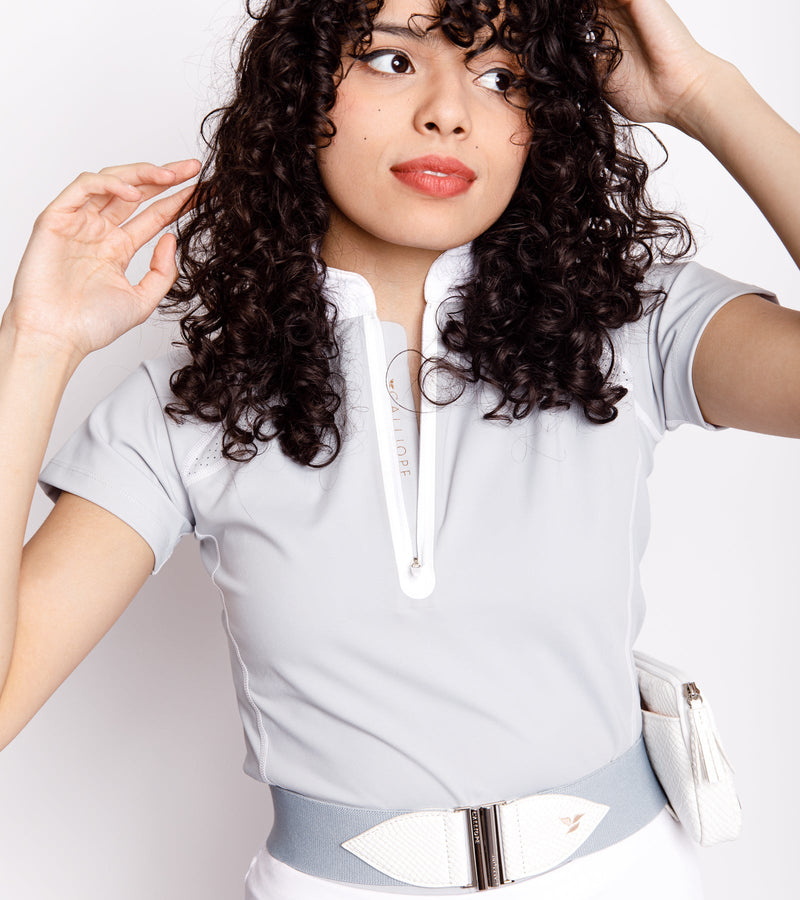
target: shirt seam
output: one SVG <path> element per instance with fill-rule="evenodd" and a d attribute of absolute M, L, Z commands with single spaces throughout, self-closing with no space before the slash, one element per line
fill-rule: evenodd
<path fill-rule="evenodd" d="M 641 421 L 656 441 L 660 441 L 663 435 L 657 428 L 654 422 L 639 403 L 634 398 L 634 407 L 637 418 L 641 420 Z"/>
<path fill-rule="evenodd" d="M 626 613 L 627 617 L 625 647 L 630 683 L 636 692 L 638 692 L 638 681 L 632 649 L 633 637 L 632 633 L 633 619 L 632 613 L 634 585 L 637 568 L 634 557 L 635 552 L 634 543 L 636 528 L 636 511 L 641 483 L 641 475 L 643 458 L 641 447 L 637 442 L 637 457 L 633 481 L 633 494 L 631 500 L 629 516 L 629 534 L 628 549 L 629 557 L 628 580 L 628 587 L 626 603 Z M 634 726 L 635 740 L 641 728 L 640 724 Z"/>
<path fill-rule="evenodd" d="M 219 593 L 222 605 L 226 631 L 233 648 L 241 670 L 243 687 L 246 698 L 255 715 L 259 736 L 258 768 L 262 781 L 269 783 L 266 773 L 266 759 L 267 737 L 260 710 L 254 700 L 250 690 L 250 680 L 249 671 L 241 653 L 240 647 L 234 636 L 231 628 L 229 611 L 224 591 L 215 578 L 221 566 L 221 555 L 218 541 L 215 535 L 198 532 L 195 528 L 195 536 L 199 539 L 207 538 L 213 541 L 218 561 L 210 574 L 211 580 Z"/>
<path fill-rule="evenodd" d="M 651 419 L 637 400 L 633 370 L 625 354 L 620 353 L 620 359 L 629 375 L 628 384 L 629 395 L 633 407 L 636 437 L 636 462 L 632 482 L 632 494 L 629 512 L 628 537 L 628 581 L 626 601 L 625 651 L 630 685 L 634 692 L 634 696 L 638 695 L 638 681 L 633 654 L 633 602 L 634 588 L 638 567 L 635 558 L 636 513 L 641 485 L 642 467 L 644 461 L 639 431 L 642 424 L 658 442 L 662 438 Z M 641 725 L 634 720 L 634 741 L 641 732 Z"/>

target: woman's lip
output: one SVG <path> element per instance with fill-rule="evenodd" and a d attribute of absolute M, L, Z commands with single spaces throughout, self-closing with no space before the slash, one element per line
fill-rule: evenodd
<path fill-rule="evenodd" d="M 436 173 L 430 177 L 454 176 L 465 180 L 470 183 L 475 180 L 477 176 L 475 172 L 456 158 L 433 155 L 428 155 L 396 164 L 391 167 L 391 171 L 396 174 L 416 173 L 423 172 Z"/>
<path fill-rule="evenodd" d="M 399 181 L 412 188 L 429 196 L 447 198 L 467 192 L 477 177 L 475 172 L 456 158 L 433 155 L 428 155 L 396 164 L 390 167 L 391 172 Z"/>
<path fill-rule="evenodd" d="M 400 182 L 417 191 L 432 197 L 447 198 L 468 192 L 473 182 L 459 175 L 451 174 L 432 174 L 432 170 L 416 170 L 400 171 L 392 168 L 392 173 Z"/>

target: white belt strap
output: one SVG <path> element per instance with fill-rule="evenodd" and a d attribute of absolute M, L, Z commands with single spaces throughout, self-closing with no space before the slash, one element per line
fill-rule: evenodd
<path fill-rule="evenodd" d="M 623 755 L 577 782 L 522 798 L 469 808 L 408 810 L 369 809 L 323 802 L 271 785 L 276 818 L 266 846 L 272 856 L 308 874 L 354 884 L 402 887 L 405 892 L 436 893 L 436 889 L 460 887 L 482 890 L 539 875 L 580 856 L 602 849 L 634 833 L 654 818 L 667 802 L 650 764 L 641 738 Z"/>

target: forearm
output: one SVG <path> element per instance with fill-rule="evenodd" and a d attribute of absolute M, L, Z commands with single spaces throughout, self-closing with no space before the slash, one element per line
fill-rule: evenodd
<path fill-rule="evenodd" d="M 673 124 L 705 145 L 746 191 L 762 212 L 786 247 L 796 264 L 800 267 L 800 134 L 771 108 L 733 65 L 719 60 L 703 84 L 683 107 Z"/>
<path fill-rule="evenodd" d="M 35 487 L 56 414 L 65 387 L 79 361 L 63 351 L 29 335 L 19 334 L 5 319 L 0 326 L 0 496 L 2 500 L 0 507 L 0 686 L 4 685 L 10 662 L 16 628 L 18 583 L 25 530 Z"/>

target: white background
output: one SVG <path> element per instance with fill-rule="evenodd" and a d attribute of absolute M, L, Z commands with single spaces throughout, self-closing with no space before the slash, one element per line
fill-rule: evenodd
<path fill-rule="evenodd" d="M 195 545 L 187 539 L 157 578 L 148 583 L 117 625 L 0 758 L 0 895 L 17 900 L 179 900 L 240 900 L 246 867 L 270 828 L 269 791 L 242 774 L 243 747 L 216 594 L 201 568 Z M 745 813 L 744 835 L 738 842 L 701 851 L 709 900 L 791 896 L 800 834 L 793 665 L 798 624 L 800 466 L 797 441 L 731 430 L 713 434 L 685 425 L 660 444 L 650 482 L 654 526 L 642 573 L 649 611 L 639 647 L 689 669 L 712 702 L 734 766 Z M 201 117 L 220 102 L 228 85 L 232 40 L 243 15 L 244 0 L 145 0 L 120 6 L 87 0 L 23 2 L 5 4 L 0 42 L 3 124 L 0 163 L 1 284 L 7 298 L 35 216 L 79 172 L 142 159 L 158 163 L 204 154 L 198 135 Z M 706 149 L 667 127 L 656 127 L 672 156 L 653 184 L 665 204 L 677 204 L 697 228 L 702 263 L 776 291 L 783 304 L 800 310 L 800 274 L 758 210 Z M 771 0 L 757 5 L 741 0 L 675 0 L 674 7 L 704 46 L 733 61 L 780 114 L 800 127 L 800 7 L 788 0 Z M 59 446 L 95 404 L 138 363 L 168 349 L 172 326 L 153 320 L 84 362 L 68 388 L 50 448 Z M 39 493 L 30 526 L 39 525 L 50 505 Z M 146 247 L 128 272 L 140 279 L 149 259 Z"/>

